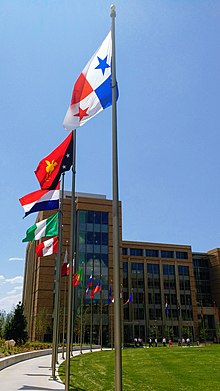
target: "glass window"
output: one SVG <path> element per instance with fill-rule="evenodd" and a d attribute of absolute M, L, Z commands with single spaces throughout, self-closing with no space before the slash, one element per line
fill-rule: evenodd
<path fill-rule="evenodd" d="M 188 253 L 187 252 L 183 252 L 177 251 L 176 254 L 176 258 L 179 259 L 188 259 Z"/>
<path fill-rule="evenodd" d="M 94 211 L 88 211 L 87 217 L 87 221 L 88 223 L 92 223 L 93 225 L 94 221 Z"/>
<path fill-rule="evenodd" d="M 158 250 L 146 249 L 145 251 L 146 257 L 158 257 Z"/>
<path fill-rule="evenodd" d="M 130 255 L 133 256 L 143 256 L 143 250 L 141 249 L 134 248 L 130 248 Z"/>
<path fill-rule="evenodd" d="M 102 212 L 101 215 L 101 220 L 102 218 L 101 223 L 104 225 L 108 225 L 108 213 L 106 212 Z"/>
<path fill-rule="evenodd" d="M 108 233 L 103 233 L 102 231 L 102 245 L 108 245 Z"/>
<path fill-rule="evenodd" d="M 161 257 L 164 258 L 173 258 L 174 256 L 174 255 L 173 251 L 166 251 L 162 250 L 161 253 Z"/>
<path fill-rule="evenodd" d="M 189 276 L 189 266 L 187 266 L 179 265 L 178 268 L 178 274 L 181 275 Z"/>
<path fill-rule="evenodd" d="M 172 265 L 164 264 L 163 267 L 163 274 L 166 275 L 173 275 L 175 274 L 175 270 L 174 265 Z"/>
<path fill-rule="evenodd" d="M 122 255 L 127 255 L 127 248 L 122 248 Z"/>
<path fill-rule="evenodd" d="M 148 263 L 147 266 L 147 272 L 153 274 L 159 274 L 159 265 L 157 264 L 152 264 Z"/>
<path fill-rule="evenodd" d="M 79 219 L 80 223 L 86 223 L 87 217 L 87 211 L 80 211 L 79 214 Z"/>
<path fill-rule="evenodd" d="M 97 211 L 95 211 L 94 214 L 94 223 L 97 224 L 101 224 L 101 212 Z"/>

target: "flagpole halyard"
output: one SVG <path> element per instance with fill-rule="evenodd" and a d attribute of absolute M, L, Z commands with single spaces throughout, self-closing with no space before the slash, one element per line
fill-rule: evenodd
<path fill-rule="evenodd" d="M 115 356 L 115 391 L 122 391 L 122 363 L 121 340 L 121 317 L 120 294 L 120 249 L 119 226 L 119 212 L 118 179 L 118 163 L 117 140 L 117 115 L 116 102 L 117 98 L 116 93 L 117 88 L 116 75 L 116 67 L 115 44 L 115 19 L 116 15 L 115 6 L 111 4 L 111 12 L 112 24 L 111 28 L 112 40 L 112 163 L 113 171 L 112 169 L 113 176 L 112 180 L 113 184 L 113 212 L 112 210 L 113 218 L 113 261 L 114 283 L 114 292 L 115 296 L 114 305 L 114 334 Z"/>

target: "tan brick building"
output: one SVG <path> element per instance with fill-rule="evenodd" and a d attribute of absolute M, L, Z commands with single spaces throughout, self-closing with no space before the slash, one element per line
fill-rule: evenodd
<path fill-rule="evenodd" d="M 146 341 L 149 336 L 180 338 L 188 336 L 194 339 L 198 338 L 201 329 L 205 330 L 207 338 L 213 339 L 217 334 L 218 324 L 218 307 L 220 303 L 220 249 L 212 250 L 207 253 L 193 253 L 190 246 L 126 241 L 122 241 L 122 220 L 120 203 L 120 252 L 121 256 L 120 269 L 121 286 L 123 293 L 121 309 L 123 330 L 123 343 L 133 342 L 134 337 L 139 337 Z M 101 195 L 95 195 L 77 194 L 76 199 L 77 267 L 82 266 L 84 271 L 84 284 L 76 288 L 75 303 L 75 326 L 79 312 L 82 308 L 84 323 L 84 340 L 88 342 L 89 337 L 91 302 L 90 297 L 85 295 L 85 290 L 89 276 L 93 274 L 93 287 L 101 280 L 102 293 L 96 294 L 93 304 L 92 320 L 93 324 L 93 336 L 94 342 L 99 342 L 101 324 L 104 345 L 112 343 L 113 337 L 113 300 L 114 292 L 109 298 L 109 291 L 113 278 L 112 201 Z M 24 281 L 23 300 L 30 339 L 51 339 L 52 327 L 52 319 L 54 299 L 55 256 L 37 257 L 35 253 L 35 246 L 39 242 L 32 242 L 27 245 Z M 66 192 L 63 204 L 63 235 L 62 260 L 70 242 L 71 195 Z M 67 292 L 66 281 L 62 277 L 60 322 L 62 327 Z M 40 212 L 37 221 L 49 216 L 52 212 Z M 102 322 L 100 323 L 101 314 L 102 310 Z M 125 304 L 130 298 L 130 302 Z"/>

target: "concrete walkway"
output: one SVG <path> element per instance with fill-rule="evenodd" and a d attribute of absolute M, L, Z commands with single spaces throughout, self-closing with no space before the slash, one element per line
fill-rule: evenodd
<path fill-rule="evenodd" d="M 51 355 L 44 356 L 35 358 L 20 362 L 16 364 L 10 366 L 0 371 L 0 389 L 3 391 L 16 391 L 20 390 L 37 391 L 49 391 L 56 390 L 63 391 L 65 388 L 64 384 L 62 383 L 60 379 L 56 380 L 50 380 L 51 372 Z M 59 364 L 63 361 L 60 353 L 58 358 Z M 78 351 L 74 351 L 73 354 L 75 356 L 81 353 Z M 89 349 L 82 352 L 85 353 L 89 352 Z"/>

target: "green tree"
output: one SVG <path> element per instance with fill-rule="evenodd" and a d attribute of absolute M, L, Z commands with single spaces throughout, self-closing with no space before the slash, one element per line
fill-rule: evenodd
<path fill-rule="evenodd" d="M 39 341 L 43 341 L 44 339 L 44 334 L 49 330 L 51 321 L 51 317 L 48 313 L 47 309 L 44 307 L 42 307 L 39 311 L 36 317 L 35 324 L 35 329 L 37 338 Z"/>
<path fill-rule="evenodd" d="M 9 322 L 9 333 L 8 331 L 7 339 L 14 339 L 18 345 L 22 345 L 21 344 L 26 342 L 28 338 L 27 329 L 26 331 L 27 323 L 27 322 L 23 312 L 23 303 L 19 302 L 16 307 L 10 321 Z"/>
<path fill-rule="evenodd" d="M 4 333 L 6 318 L 6 312 L 1 310 L 0 313 L 0 338 L 3 338 L 4 337 Z"/>
<path fill-rule="evenodd" d="M 4 325 L 3 335 L 6 340 L 12 339 L 13 338 L 12 331 L 12 319 L 14 315 L 14 312 L 12 311 L 6 315 L 6 317 Z"/>

